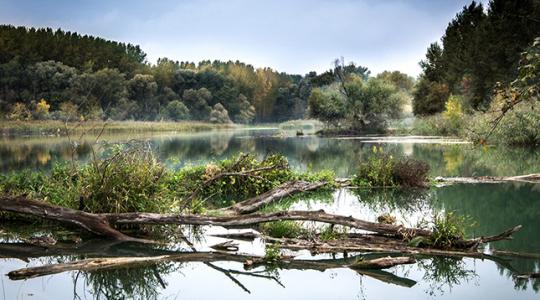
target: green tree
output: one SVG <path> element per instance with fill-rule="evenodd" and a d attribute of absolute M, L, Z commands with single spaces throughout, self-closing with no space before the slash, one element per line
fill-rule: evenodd
<path fill-rule="evenodd" d="M 238 97 L 238 101 L 240 104 L 240 113 L 236 115 L 234 119 L 236 123 L 248 124 L 252 122 L 255 117 L 256 114 L 255 107 L 249 103 L 247 97 L 242 94 L 241 93 Z"/>
<path fill-rule="evenodd" d="M 174 100 L 170 102 L 169 102 L 166 107 L 166 115 L 172 120 L 176 121 L 185 120 L 189 119 L 189 111 L 187 107 L 179 100 Z"/>
<path fill-rule="evenodd" d="M 129 98 L 139 106 L 137 118 L 144 120 L 154 120 L 159 112 L 160 103 L 156 95 L 158 87 L 152 75 L 141 74 L 137 74 L 127 82 L 129 94 Z"/>
<path fill-rule="evenodd" d="M 205 88 L 201 88 L 197 90 L 191 89 L 185 90 L 182 97 L 184 101 L 190 112 L 191 116 L 194 120 L 208 120 L 211 110 L 212 110 L 208 104 L 212 97 L 211 92 Z"/>
<path fill-rule="evenodd" d="M 213 123 L 218 123 L 225 124 L 232 123 L 232 122 L 229 117 L 227 110 L 220 103 L 216 103 L 218 104 L 215 104 L 210 114 L 210 118 L 209 121 Z"/>

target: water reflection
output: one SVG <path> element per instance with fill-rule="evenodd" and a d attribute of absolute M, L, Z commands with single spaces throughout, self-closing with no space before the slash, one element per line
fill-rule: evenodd
<path fill-rule="evenodd" d="M 131 298 L 221 298 L 225 295 L 238 299 L 308 298 L 312 299 L 364 297 L 369 299 L 390 298 L 475 298 L 479 291 L 494 299 L 519 298 L 537 298 L 540 287 L 540 280 L 517 280 L 515 274 L 539 272 L 540 260 L 510 257 L 493 261 L 461 258 L 421 257 L 416 265 L 395 268 L 385 272 L 356 272 L 342 266 L 351 260 L 328 257 L 311 257 L 305 253 L 293 253 L 301 260 L 323 260 L 318 265 L 284 266 L 273 270 L 260 266 L 246 270 L 242 260 L 168 262 L 160 264 L 100 271 L 66 273 L 50 276 L 45 280 L 31 279 L 21 285 L 3 278 L 2 294 L 7 300 L 33 293 L 39 298 L 72 299 L 74 293 L 82 298 L 122 299 Z M 188 134 L 160 135 L 103 136 L 107 142 L 124 142 L 132 139 L 147 140 L 154 148 L 159 159 L 172 168 L 230 157 L 240 152 L 251 152 L 261 157 L 273 152 L 285 153 L 294 169 L 332 169 L 340 176 L 350 176 L 376 145 L 395 156 L 411 156 L 429 162 L 432 176 L 514 175 L 537 172 L 540 165 L 540 151 L 517 149 L 478 148 L 467 144 L 410 143 L 405 140 L 341 139 L 287 136 L 272 130 L 256 131 L 225 131 Z M 452 186 L 427 190 L 339 190 L 331 194 L 312 194 L 309 199 L 299 198 L 283 205 L 295 209 L 323 209 L 330 213 L 349 215 L 373 221 L 384 212 L 395 215 L 400 222 L 413 225 L 441 210 L 455 211 L 459 214 L 471 216 L 479 224 L 470 230 L 469 235 L 491 235 L 518 224 L 524 225 L 512 241 L 501 241 L 489 246 L 489 250 L 498 249 L 522 252 L 540 252 L 540 184 L 477 184 Z M 184 244 L 176 244 L 172 247 L 138 247 L 131 245 L 107 245 L 93 241 L 67 249 L 47 249 L 47 258 L 43 253 L 44 249 L 12 245 L 20 242 L 15 238 L 0 244 L 0 257 L 10 258 L 0 265 L 1 273 L 31 265 L 102 256 L 152 256 L 193 249 Z M 84 161 L 91 158 L 93 138 L 80 141 L 74 153 L 68 139 L 50 138 L 0 139 L 0 172 L 5 173 L 26 168 L 37 170 L 49 170 L 55 163 L 74 159 Z M 198 251 L 208 251 L 207 245 L 225 240 L 204 235 L 197 226 L 190 237 Z M 264 247 L 260 241 L 241 243 L 241 251 L 263 255 Z M 99 156 L 104 154 L 105 147 L 97 147 Z M 177 236 L 177 232 L 170 232 L 168 236 Z M 54 289 L 59 285 L 66 288 Z"/>
<path fill-rule="evenodd" d="M 429 139 L 429 143 L 418 143 L 420 139 L 386 139 L 374 140 L 370 138 L 347 139 L 321 138 L 314 136 L 297 137 L 284 135 L 275 130 L 235 130 L 184 134 L 164 134 L 110 135 L 101 137 L 101 141 L 114 142 L 126 142 L 133 139 L 146 140 L 156 149 L 157 156 L 171 167 L 180 167 L 186 164 L 198 164 L 213 160 L 227 158 L 242 152 L 256 153 L 260 158 L 270 153 L 281 153 L 287 156 L 292 166 L 300 170 L 313 169 L 333 169 L 338 176 L 349 176 L 354 173 L 357 167 L 372 151 L 373 146 L 381 147 L 390 154 L 397 156 L 410 156 L 429 162 L 432 176 L 512 175 L 525 174 L 535 172 L 540 164 L 540 151 L 517 149 L 475 147 L 469 144 L 435 144 L 437 140 Z M 72 145 L 67 138 L 55 137 L 38 137 L 9 139 L 5 138 L 0 140 L 0 171 L 4 173 L 25 168 L 45 170 L 51 168 L 54 163 L 74 159 L 84 161 L 90 158 L 95 137 L 87 136 L 77 142 L 74 154 Z"/>

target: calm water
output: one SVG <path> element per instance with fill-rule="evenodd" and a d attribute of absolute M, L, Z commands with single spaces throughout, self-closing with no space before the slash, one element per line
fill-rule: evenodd
<path fill-rule="evenodd" d="M 241 262 L 226 261 L 209 263 L 196 262 L 168 263 L 152 267 L 144 267 L 88 273 L 71 272 L 14 282 L 3 275 L 0 280 L 0 299 L 90 299 L 94 298 L 233 299 L 513 299 L 540 299 L 540 281 L 518 281 L 511 276 L 516 273 L 539 272 L 540 260 L 509 258 L 495 262 L 490 260 L 425 257 L 415 264 L 393 268 L 380 273 L 363 275 L 347 268 L 320 270 L 281 269 L 269 270 L 258 269 L 245 271 Z M 333 169 L 339 177 L 353 174 L 357 165 L 372 152 L 375 145 L 397 156 L 409 156 L 428 161 L 433 176 L 514 175 L 540 172 L 540 151 L 512 150 L 476 147 L 456 141 L 431 138 L 336 138 L 298 137 L 272 129 L 181 134 L 117 136 L 103 136 L 109 143 L 144 140 L 151 144 L 159 158 L 172 169 L 188 164 L 197 164 L 232 156 L 240 152 L 250 152 L 262 156 L 274 152 L 285 153 L 294 169 Z M 458 185 L 422 191 L 400 191 L 392 190 L 375 192 L 340 190 L 325 199 L 305 200 L 292 205 L 297 209 L 320 209 L 370 220 L 385 212 L 395 214 L 402 222 L 413 224 L 437 211 L 452 210 L 477 220 L 477 225 L 469 230 L 470 235 L 489 235 L 519 224 L 524 226 L 513 240 L 494 243 L 488 250 L 496 249 L 540 253 L 540 185 L 528 184 Z M 73 159 L 86 160 L 91 156 L 91 138 L 79 142 L 75 156 L 67 139 L 55 137 L 0 139 L 0 172 L 5 173 L 21 169 L 48 170 L 54 163 Z M 124 255 L 135 253 L 142 255 L 170 249 L 139 248 L 135 245 L 100 247 L 98 253 L 69 253 L 27 259 L 1 258 L 0 273 L 4 274 L 15 269 L 47 263 L 79 259 L 87 256 Z M 204 239 L 196 241 L 198 251 L 209 251 L 208 246 L 226 240 L 208 235 L 223 232 L 222 228 L 202 228 L 206 234 Z M 240 252 L 263 254 L 264 248 L 261 241 L 240 242 Z M 331 259 L 329 255 L 313 257 L 308 252 L 298 252 L 298 259 Z M 187 249 L 186 245 L 180 243 L 171 247 L 175 250 Z M 236 271 L 255 273 L 265 277 L 240 274 Z M 6 253 L 0 250 L 0 257 L 15 257 Z"/>

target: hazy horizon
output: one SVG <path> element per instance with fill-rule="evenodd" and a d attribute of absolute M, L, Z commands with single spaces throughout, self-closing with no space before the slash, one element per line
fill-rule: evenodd
<path fill-rule="evenodd" d="M 68 1 L 16 1 L 9 0 L 0 2 L 0 22 L 17 26 L 51 27 L 139 45 L 147 55 L 148 62 L 155 63 L 160 56 L 180 61 L 223 60 L 238 60 L 259 67 L 270 67 L 279 71 L 303 75 L 311 71 L 322 72 L 330 68 L 334 58 L 343 56 L 347 62 L 351 61 L 367 67 L 375 74 L 385 70 L 399 70 L 415 77 L 421 72 L 418 62 L 422 59 L 429 44 L 440 39 L 449 21 L 463 6 L 472 2 L 463 0 L 455 1 L 362 1 L 339 0 L 295 1 L 291 3 L 280 1 L 264 4 L 256 2 L 238 0 L 223 2 L 210 0 L 204 1 L 164 1 L 157 3 L 143 3 L 139 1 L 90 1 L 81 3 Z"/>

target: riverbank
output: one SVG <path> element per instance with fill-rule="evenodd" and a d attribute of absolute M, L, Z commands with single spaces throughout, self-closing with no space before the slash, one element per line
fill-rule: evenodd
<path fill-rule="evenodd" d="M 194 132 L 219 129 L 233 129 L 242 125 L 233 124 L 217 124 L 193 121 L 177 122 L 123 121 L 97 121 L 77 122 L 67 123 L 60 121 L 49 120 L 45 121 L 9 121 L 3 120 L 0 124 L 0 135 L 5 136 L 48 136 L 52 135 L 59 136 L 65 136 L 69 134 L 78 134 L 85 133 L 89 134 L 112 133 L 127 133 L 150 132 L 172 132 L 176 131 L 185 132 Z"/>

